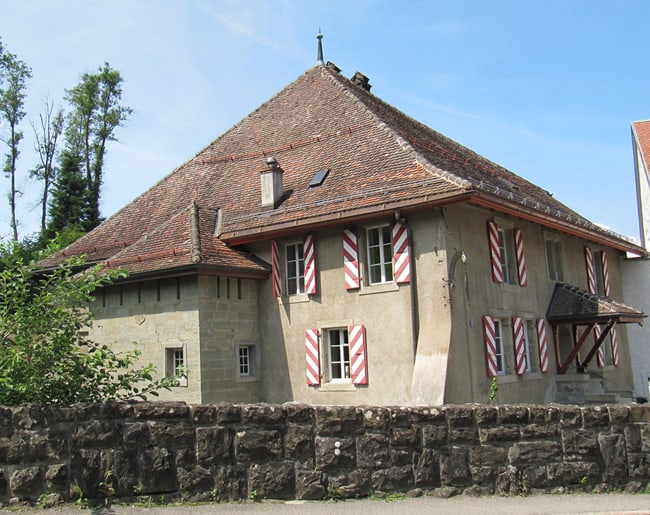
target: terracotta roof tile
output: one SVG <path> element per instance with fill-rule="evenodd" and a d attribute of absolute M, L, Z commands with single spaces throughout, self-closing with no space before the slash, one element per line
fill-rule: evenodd
<path fill-rule="evenodd" d="M 182 255 L 161 255 L 147 264 L 130 265 L 135 273 L 157 267 L 179 266 L 191 259 L 192 253 L 187 224 L 177 221 L 176 216 L 186 221 L 190 200 L 194 198 L 202 214 L 220 212 L 219 235 L 201 229 L 199 247 L 203 257 L 209 256 L 215 266 L 259 270 L 259 263 L 235 251 L 226 251 L 232 243 L 268 238 L 283 231 L 303 231 L 308 226 L 335 220 L 339 223 L 405 206 L 411 209 L 477 195 L 492 198 L 551 218 L 555 217 L 585 233 L 602 234 L 601 230 L 556 200 L 547 192 L 409 117 L 344 77 L 333 67 L 316 65 L 178 168 L 90 233 L 44 264 L 53 265 L 65 255 L 86 253 L 90 261 L 140 258 L 173 249 L 184 250 Z M 266 169 L 266 158 L 275 156 L 283 170 L 284 199 L 276 209 L 262 209 L 259 172 Z M 315 172 L 328 168 L 331 172 L 321 186 L 308 188 Z M 632 245 L 607 234 L 622 246 Z"/>

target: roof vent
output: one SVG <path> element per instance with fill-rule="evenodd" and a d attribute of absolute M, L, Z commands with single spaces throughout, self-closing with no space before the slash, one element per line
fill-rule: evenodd
<path fill-rule="evenodd" d="M 277 161 L 273 156 L 266 159 L 267 169 L 260 172 L 261 188 L 261 206 L 264 208 L 273 208 L 283 195 L 283 181 L 282 177 L 284 172 Z"/>
<path fill-rule="evenodd" d="M 351 78 L 351 82 L 361 87 L 366 91 L 370 91 L 371 87 L 369 83 L 369 78 L 363 74 L 357 71 L 353 77 Z"/>

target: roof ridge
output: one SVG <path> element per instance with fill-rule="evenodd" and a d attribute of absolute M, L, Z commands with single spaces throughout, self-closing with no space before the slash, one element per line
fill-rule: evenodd
<path fill-rule="evenodd" d="M 449 172 L 441 169 L 433 165 L 412 145 L 395 129 L 393 128 L 376 114 L 371 107 L 366 104 L 361 97 L 352 92 L 351 87 L 355 86 L 350 80 L 334 70 L 327 67 L 322 67 L 322 70 L 327 72 L 326 77 L 345 94 L 351 96 L 361 106 L 363 110 L 377 122 L 377 127 L 387 132 L 394 138 L 398 145 L 408 152 L 413 155 L 415 162 L 424 169 L 433 174 L 444 179 L 451 183 L 464 189 L 468 189 L 472 187 L 472 182 Z M 376 100 L 385 104 L 402 115 L 414 121 L 416 121 L 400 110 L 384 101 L 367 90 L 363 90 L 363 94 L 372 95 Z M 339 80 L 335 80 L 333 74 L 335 73 L 351 86 L 346 88 Z"/>

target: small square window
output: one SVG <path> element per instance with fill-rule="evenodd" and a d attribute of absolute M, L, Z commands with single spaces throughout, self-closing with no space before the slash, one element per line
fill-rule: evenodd
<path fill-rule="evenodd" d="M 187 374 L 185 366 L 185 359 L 184 350 L 181 346 L 176 348 L 167 348 L 165 356 L 165 371 L 167 376 L 177 378 L 180 386 L 187 386 Z"/>
<path fill-rule="evenodd" d="M 331 329 L 327 331 L 327 356 L 329 368 L 329 378 L 331 382 L 351 382 L 350 367 L 350 349 L 347 329 Z"/>

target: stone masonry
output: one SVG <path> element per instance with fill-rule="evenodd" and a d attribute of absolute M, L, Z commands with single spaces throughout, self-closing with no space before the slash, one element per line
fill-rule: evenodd
<path fill-rule="evenodd" d="M 62 500 L 161 496 L 198 501 L 220 501 L 252 498 L 313 499 L 361 497 L 383 493 L 431 491 L 439 496 L 463 493 L 516 495 L 529 492 L 644 487 L 650 479 L 650 407 L 643 405 L 586 407 L 518 405 L 456 405 L 433 407 L 314 406 L 290 403 L 282 405 L 188 405 L 181 402 L 79 404 L 67 407 L 32 405 L 0 408 L 0 503 L 35 502 L 46 497 Z"/>

